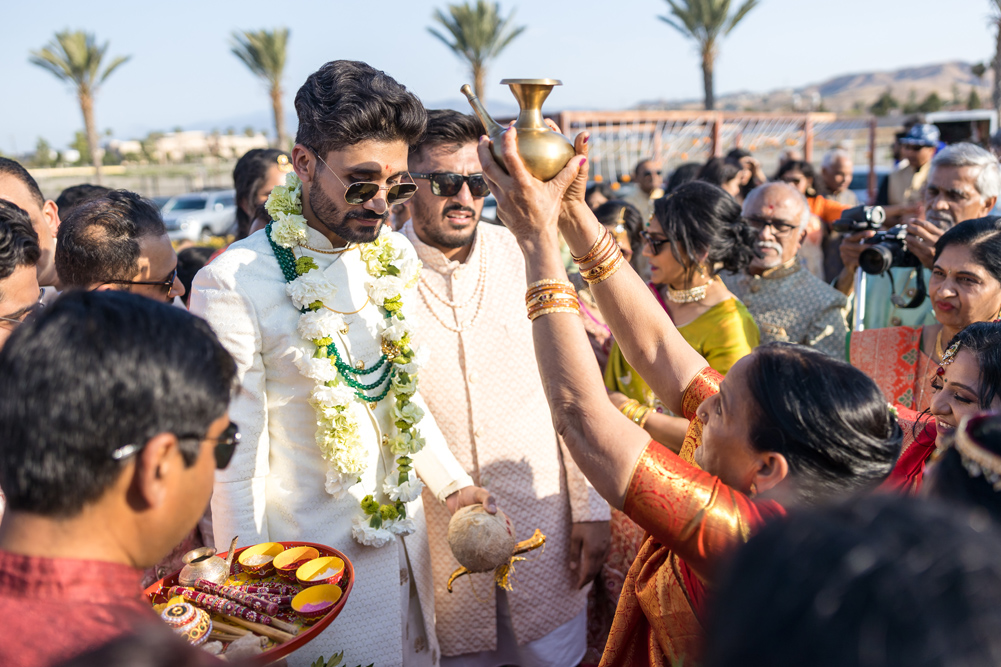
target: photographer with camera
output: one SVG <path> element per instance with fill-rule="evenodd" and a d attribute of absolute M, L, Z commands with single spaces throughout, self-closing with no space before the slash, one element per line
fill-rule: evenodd
<path fill-rule="evenodd" d="M 948 229 L 960 222 L 989 215 L 1001 191 L 1001 169 L 996 158 L 984 149 L 969 143 L 958 143 L 945 148 L 932 160 L 922 202 L 925 215 L 907 219 L 905 224 L 889 228 L 883 219 L 837 221 L 835 228 L 848 233 L 841 243 L 840 254 L 845 267 L 836 281 L 836 287 L 849 297 L 854 293 L 856 269 L 860 266 L 860 256 L 865 255 L 861 265 L 868 275 L 866 282 L 863 325 L 866 330 L 893 326 L 915 326 L 935 324 L 931 301 L 925 297 L 932 267 L 935 242 Z M 851 209 L 848 214 L 860 209 Z"/>

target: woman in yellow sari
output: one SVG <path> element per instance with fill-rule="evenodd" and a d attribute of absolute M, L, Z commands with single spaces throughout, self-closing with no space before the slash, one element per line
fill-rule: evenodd
<path fill-rule="evenodd" d="M 848 346 L 850 362 L 874 379 L 889 401 L 907 409 L 901 415 L 912 421 L 929 408 L 933 394 L 930 381 L 953 337 L 971 323 L 997 320 L 1001 315 L 1001 218 L 987 217 L 962 221 L 944 233 L 936 242 L 933 268 L 927 291 L 939 324 L 919 327 L 893 327 L 851 333 Z"/>
<path fill-rule="evenodd" d="M 651 280 L 649 287 L 687 342 L 705 358 L 713 369 L 724 375 L 736 361 L 749 353 L 759 343 L 759 330 L 748 310 L 726 287 L 717 275 L 721 269 L 740 274 L 754 258 L 755 232 L 742 221 L 740 205 L 722 189 L 699 180 L 682 185 L 667 196 L 655 202 L 654 213 L 642 235 L 645 242 L 643 252 L 649 263 Z M 619 346 L 613 344 L 605 370 L 605 382 L 614 404 L 639 423 L 658 441 L 679 451 L 688 420 L 661 413 L 661 406 L 645 380 L 626 361 Z"/>
<path fill-rule="evenodd" d="M 703 616 L 709 590 L 722 560 L 767 519 L 783 515 L 785 504 L 818 502 L 873 486 L 888 475 L 899 452 L 901 433 L 875 384 L 855 368 L 808 348 L 778 344 L 759 349 L 736 363 L 724 381 L 685 340 L 583 202 L 586 180 L 586 135 L 577 136 L 577 157 L 554 179 L 543 184 L 528 173 L 518 153 L 514 128 L 500 140 L 509 175 L 492 159 L 487 138 L 480 139 L 479 157 L 503 218 L 516 237 L 525 256 L 530 289 L 527 298 L 540 372 L 556 425 L 577 464 L 608 502 L 623 510 L 649 533 L 630 570 L 601 665 L 697 665 L 701 653 Z M 576 297 L 561 260 L 557 222 L 623 352 L 670 409 L 690 419 L 682 455 L 695 458 L 697 466 L 650 439 L 648 434 L 610 404 L 578 313 Z"/>

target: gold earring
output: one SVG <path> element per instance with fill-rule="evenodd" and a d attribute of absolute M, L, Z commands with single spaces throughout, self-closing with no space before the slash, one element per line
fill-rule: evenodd
<path fill-rule="evenodd" d="M 757 490 L 756 485 L 753 481 L 750 485 L 750 494 L 749 494 L 751 498 L 755 497 L 757 494 Z"/>

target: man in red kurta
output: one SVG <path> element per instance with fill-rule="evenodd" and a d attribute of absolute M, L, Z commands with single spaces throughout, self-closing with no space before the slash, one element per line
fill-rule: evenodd
<path fill-rule="evenodd" d="M 0 527 L 0 611 L 5 635 L 0 644 L 0 664 L 9 667 L 54 665 L 149 624 L 167 633 L 141 595 L 141 569 L 157 562 L 192 529 L 207 507 L 216 467 L 225 467 L 238 439 L 226 415 L 235 377 L 235 364 L 205 323 L 183 310 L 123 292 L 76 292 L 65 295 L 20 326 L 0 352 L 0 483 L 7 495 L 7 512 Z"/>

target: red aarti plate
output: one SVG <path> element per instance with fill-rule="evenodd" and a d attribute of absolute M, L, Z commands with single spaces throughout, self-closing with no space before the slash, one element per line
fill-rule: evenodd
<path fill-rule="evenodd" d="M 339 614 L 344 607 L 353 586 L 355 577 L 352 562 L 341 552 L 328 546 L 307 542 L 292 541 L 288 542 L 278 542 L 285 547 L 307 546 L 316 548 L 322 556 L 335 556 L 343 560 L 345 564 L 344 577 L 339 584 L 343 592 L 342 596 L 330 611 L 313 624 L 303 628 L 293 640 L 277 645 L 258 655 L 251 664 L 264 665 L 284 657 L 301 648 L 317 637 Z M 166 593 L 173 586 L 178 585 L 179 570 L 153 583 L 144 592 L 151 605 L 165 602 L 169 599 Z M 237 556 L 245 549 L 253 545 L 236 549 Z M 217 555 L 226 558 L 228 554 L 224 552 Z M 237 562 L 234 557 L 234 567 Z"/>

